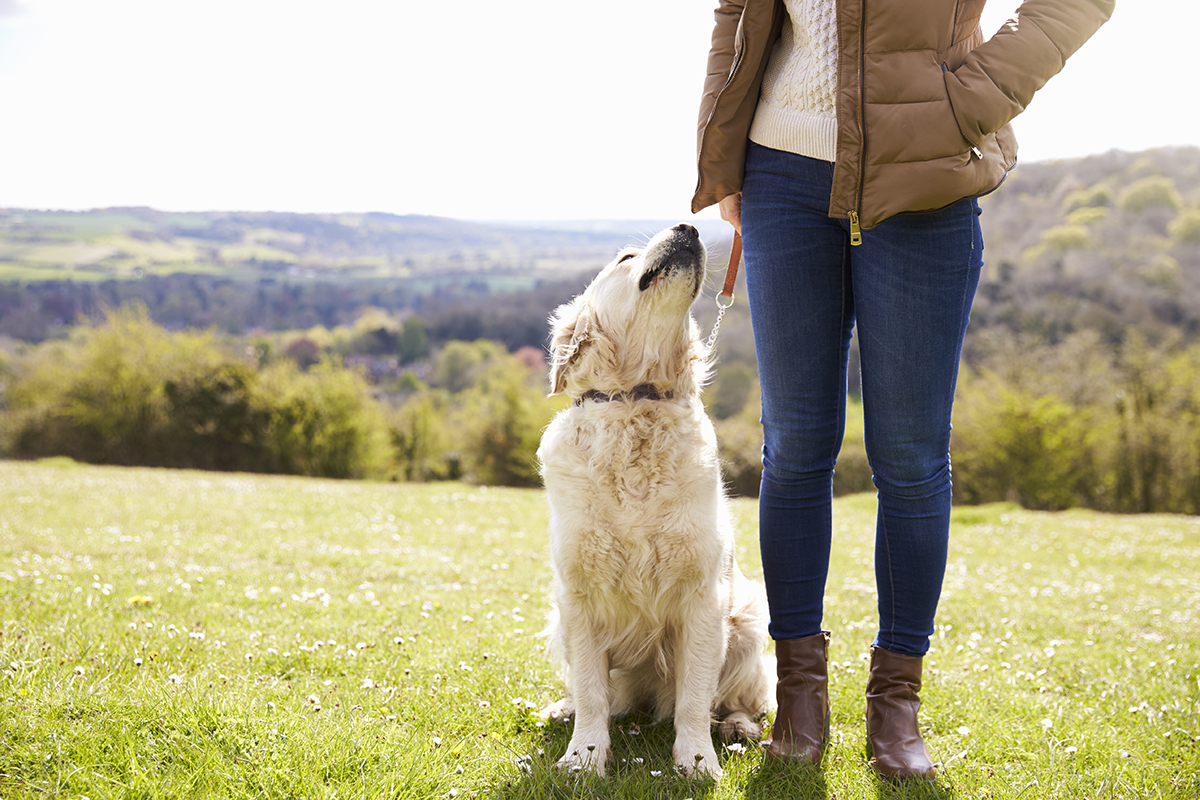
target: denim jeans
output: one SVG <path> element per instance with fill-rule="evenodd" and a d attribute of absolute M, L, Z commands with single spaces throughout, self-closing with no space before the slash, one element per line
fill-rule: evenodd
<path fill-rule="evenodd" d="M 747 283 L 762 391 L 763 477 L 760 492 L 760 543 L 774 639 L 795 639 L 820 632 L 831 545 L 832 476 L 844 433 L 849 345 L 855 324 L 858 330 L 866 449 L 878 495 L 875 554 L 879 618 L 877 645 L 898 654 L 920 656 L 928 650 L 947 560 L 951 483 L 949 452 L 951 413 L 961 348 L 983 260 L 978 202 L 968 198 L 938 212 L 895 216 L 864 234 L 860 246 L 850 246 L 849 220 L 827 217 L 833 164 L 752 144 L 746 162 L 742 204 L 742 223 Z"/>

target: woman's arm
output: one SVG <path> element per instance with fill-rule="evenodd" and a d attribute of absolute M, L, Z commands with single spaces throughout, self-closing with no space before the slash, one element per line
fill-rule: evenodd
<path fill-rule="evenodd" d="M 994 37 L 973 49 L 959 67 L 945 76 L 947 90 L 962 136 L 974 146 L 988 134 L 997 131 L 1024 110 L 1037 90 L 1062 69 L 1066 61 L 1111 15 L 1116 0 L 1025 0 L 1014 15 Z"/>
<path fill-rule="evenodd" d="M 702 133 L 719 95 L 729 78 L 735 58 L 737 29 L 745 4 L 745 0 L 721 0 L 714 13 L 715 22 L 699 116 L 698 132 Z"/>

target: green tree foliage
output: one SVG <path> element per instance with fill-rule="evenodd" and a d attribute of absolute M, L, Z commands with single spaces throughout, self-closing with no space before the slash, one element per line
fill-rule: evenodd
<path fill-rule="evenodd" d="M 1071 223 L 1051 227 L 1043 232 L 1039 244 L 1041 252 L 1059 253 L 1087 247 L 1089 243 L 1089 233 L 1086 225 Z M 1031 255 L 1035 259 L 1038 255 Z"/>
<path fill-rule="evenodd" d="M 1111 187 L 1106 183 L 1098 183 L 1086 189 L 1078 189 L 1070 192 L 1063 201 L 1061 205 L 1061 212 L 1068 215 L 1078 209 L 1103 208 L 1111 205 L 1113 201 L 1113 193 Z"/>
<path fill-rule="evenodd" d="M 183 333 L 173 337 L 151 322 L 145 309 L 137 306 L 112 313 L 105 325 L 77 330 L 72 341 L 53 344 L 37 352 L 26 369 L 19 369 L 7 393 L 13 450 L 16 454 L 34 456 L 60 454 L 86 461 L 126 465 L 163 463 L 175 445 L 159 435 L 167 424 L 168 401 L 165 384 L 179 380 L 191 364 L 207 371 L 222 359 L 208 334 Z"/>
<path fill-rule="evenodd" d="M 490 485 L 540 486 L 540 479 L 536 454 L 540 440 L 540 432 L 550 420 L 543 411 L 547 409 L 540 396 L 528 390 L 520 380 L 505 379 L 498 375 L 484 396 L 480 424 L 475 434 L 476 443 L 472 449 L 474 478 L 479 482 Z"/>
<path fill-rule="evenodd" d="M 489 340 L 478 340 L 473 342 L 459 341 L 451 341 L 446 343 L 435 357 L 431 383 L 452 393 L 460 392 L 475 383 L 482 373 L 485 367 L 505 355 L 504 349 Z"/>
<path fill-rule="evenodd" d="M 143 307 L 114 311 L 102 325 L 78 330 L 72 341 L 47 344 L 16 369 L 5 396 L 8 446 L 15 455 L 25 457 L 60 455 L 95 463 L 278 472 L 329 477 L 382 477 L 393 464 L 389 431 L 382 411 L 358 375 L 326 364 L 304 374 L 291 361 L 277 361 L 260 372 L 219 348 L 212 333 L 169 333 L 151 322 Z"/>
<path fill-rule="evenodd" d="M 1058 509 L 1079 506 L 1122 512 L 1200 513 L 1200 344 L 1182 345 L 1176 340 L 1153 343 L 1133 331 L 1115 352 L 1094 335 L 1077 335 L 1056 346 L 1029 344 L 1028 338 L 997 349 L 991 360 L 996 370 L 964 371 L 955 408 L 953 455 L 956 499 L 971 503 L 1011 500 L 1033 508 Z"/>
<path fill-rule="evenodd" d="M 260 398 L 270 412 L 264 434 L 269 459 L 269 471 L 290 474 L 344 478 L 384 477 L 390 470 L 394 459 L 391 450 L 391 437 L 382 408 L 371 399 L 367 386 L 357 374 L 337 367 L 327 360 L 306 374 L 287 361 L 273 365 L 261 374 Z"/>
<path fill-rule="evenodd" d="M 1153 208 L 1164 208 L 1177 212 L 1183 205 L 1173 180 L 1163 175 L 1153 175 L 1135 181 L 1122 190 L 1118 199 L 1118 204 L 1122 211 L 1133 213 L 1141 213 Z"/>
<path fill-rule="evenodd" d="M 1074 505 L 1087 472 L 1081 463 L 1087 432 L 1087 422 L 1060 398 L 1052 394 L 1038 396 L 1006 385 L 991 375 L 960 387 L 956 411 L 956 437 L 952 456 L 955 485 L 959 499 L 972 503 L 1001 499 L 1015 501 L 1028 508 L 1059 509 Z"/>
<path fill-rule="evenodd" d="M 448 342 L 437 360 L 443 370 L 438 380 L 460 389 L 455 393 L 446 388 L 422 388 L 410 394 L 393 417 L 393 435 L 398 453 L 398 475 L 407 480 L 458 478 L 489 485 L 540 486 L 536 453 L 542 432 L 567 399 L 545 397 L 545 371 L 498 349 L 491 342 Z"/>
<path fill-rule="evenodd" d="M 259 434 L 270 418 L 254 395 L 258 376 L 250 366 L 236 361 L 225 361 L 215 364 L 194 364 L 191 369 L 181 370 L 163 383 L 163 390 L 166 401 L 165 423 L 162 427 L 162 438 L 171 444 L 171 460 L 175 466 L 215 470 L 260 471 L 268 467 L 267 452 Z"/>
<path fill-rule="evenodd" d="M 461 455 L 446 425 L 451 406 L 449 393 L 429 390 L 414 390 L 414 396 L 394 413 L 391 425 L 393 441 L 397 457 L 396 471 L 398 478 L 405 481 L 420 481 L 458 479 L 462 477 Z"/>
<path fill-rule="evenodd" d="M 430 350 L 430 344 L 426 326 L 420 317 L 410 316 L 405 321 L 401 327 L 398 344 L 398 353 L 402 364 L 429 358 Z"/>
<path fill-rule="evenodd" d="M 1185 208 L 1179 214 L 1168 226 L 1168 233 L 1175 244 L 1182 245 L 1200 245 L 1200 209 L 1194 208 Z"/>

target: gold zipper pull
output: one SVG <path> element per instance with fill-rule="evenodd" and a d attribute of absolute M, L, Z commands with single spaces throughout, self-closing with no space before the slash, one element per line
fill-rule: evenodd
<path fill-rule="evenodd" d="M 858 215 L 856 211 L 851 211 L 849 216 L 850 222 L 850 245 L 857 246 L 862 244 L 862 235 L 859 223 Z"/>

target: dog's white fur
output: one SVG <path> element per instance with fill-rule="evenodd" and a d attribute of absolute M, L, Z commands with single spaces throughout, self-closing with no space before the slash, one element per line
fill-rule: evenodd
<path fill-rule="evenodd" d="M 586 400 L 559 413 L 545 432 L 538 452 L 550 504 L 550 539 L 556 608 L 548 629 L 551 653 L 561 658 L 568 697 L 544 710 L 546 718 L 575 718 L 573 735 L 559 766 L 579 766 L 603 775 L 610 755 L 609 718 L 642 709 L 675 721 L 674 761 L 686 773 L 721 774 L 709 729 L 715 711 L 725 738 L 759 737 L 759 718 L 773 707 L 774 665 L 762 653 L 767 639 L 765 591 L 742 576 L 734 557 L 733 528 L 721 484 L 716 437 L 699 397 L 708 368 L 708 354 L 689 311 L 704 276 L 704 249 L 691 226 L 677 226 L 656 236 L 644 250 L 626 249 L 598 275 L 582 294 L 557 310 L 552 320 L 551 392 L 579 398 L 591 389 L 617 396 L 647 383 L 670 400 L 634 395 Z"/>

